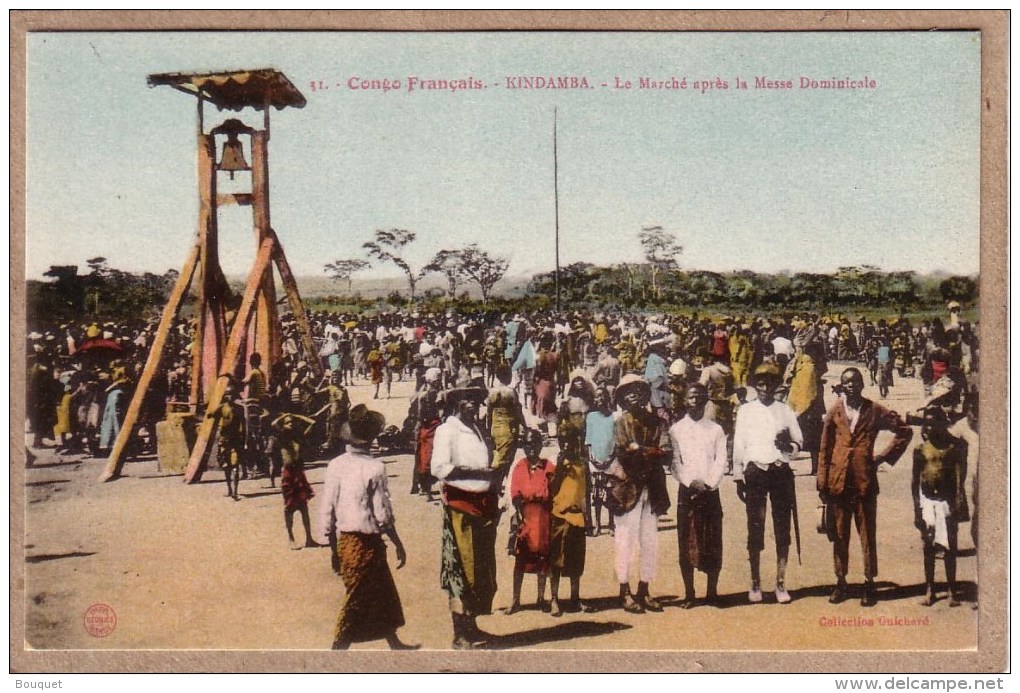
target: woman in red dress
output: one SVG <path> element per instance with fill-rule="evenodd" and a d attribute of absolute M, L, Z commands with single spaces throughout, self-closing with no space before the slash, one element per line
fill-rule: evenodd
<path fill-rule="evenodd" d="M 544 595 L 549 566 L 551 503 L 549 484 L 556 467 L 551 461 L 540 457 L 542 446 L 542 433 L 530 428 L 524 435 L 523 447 L 526 456 L 515 464 L 511 473 L 510 488 L 511 498 L 520 522 L 513 552 L 516 557 L 513 586 L 513 601 L 506 614 L 511 615 L 521 610 L 520 597 L 524 573 L 537 574 L 538 590 L 537 606 L 544 610 L 546 604 Z"/>

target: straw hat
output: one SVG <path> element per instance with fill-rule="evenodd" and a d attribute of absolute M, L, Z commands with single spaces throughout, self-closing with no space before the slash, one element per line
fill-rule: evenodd
<path fill-rule="evenodd" d="M 342 427 L 341 435 L 344 440 L 353 445 L 370 445 L 385 427 L 385 417 L 379 412 L 370 410 L 363 404 L 358 404 L 350 410 L 349 419 Z"/>
<path fill-rule="evenodd" d="M 754 375 L 757 381 L 768 377 L 772 377 L 778 379 L 782 377 L 778 366 L 772 363 L 764 363 L 755 368 Z"/>
<path fill-rule="evenodd" d="M 633 390 L 641 390 L 646 396 L 650 394 L 650 386 L 642 377 L 636 374 L 627 374 L 622 377 L 618 386 L 615 392 L 617 402 L 622 402 L 627 394 Z"/>
<path fill-rule="evenodd" d="M 443 395 L 444 401 L 451 406 L 455 406 L 461 401 L 467 399 L 473 400 L 480 405 L 488 396 L 488 390 L 484 387 L 470 386 L 466 387 L 454 388 L 446 391 Z"/>

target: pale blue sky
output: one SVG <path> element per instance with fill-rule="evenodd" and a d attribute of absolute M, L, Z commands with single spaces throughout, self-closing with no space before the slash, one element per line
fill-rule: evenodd
<path fill-rule="evenodd" d="M 325 261 L 358 256 L 376 228 L 408 228 L 420 236 L 407 257 L 418 267 L 437 250 L 473 242 L 511 258 L 511 275 L 550 270 L 553 266 L 552 108 L 559 113 L 561 261 L 607 263 L 641 260 L 637 232 L 645 225 L 662 225 L 684 244 L 681 266 L 689 269 L 827 271 L 846 264 L 872 264 L 891 270 L 977 272 L 979 268 L 979 36 L 978 32 L 850 33 L 607 33 L 179 33 L 35 33 L 28 36 L 28 131 L 27 276 L 36 278 L 51 264 L 77 264 L 101 254 L 119 268 L 160 272 L 181 266 L 198 223 L 194 140 L 195 100 L 167 87 L 146 88 L 147 73 L 273 67 L 282 70 L 309 100 L 306 108 L 274 111 L 270 156 L 273 222 L 297 275 L 321 275 Z M 354 75 L 369 78 L 480 78 L 488 88 L 456 93 L 354 92 L 341 85 Z M 244 273 L 254 253 L 248 211 L 221 214 L 222 262 L 228 275 Z M 870 77 L 878 83 L 874 90 L 754 90 L 753 77 Z M 585 75 L 594 88 L 580 91 L 512 91 L 504 88 L 506 75 Z M 638 76 L 688 78 L 689 89 L 681 92 L 637 90 Z M 717 76 L 729 82 L 730 90 L 694 93 L 689 83 Z M 636 81 L 630 91 L 602 88 L 618 76 Z M 232 115 L 206 107 L 207 127 Z M 329 91 L 311 91 L 312 79 L 331 84 Z M 737 75 L 751 82 L 747 91 L 733 89 Z M 261 123 L 261 114 L 245 113 L 248 123 Z"/>

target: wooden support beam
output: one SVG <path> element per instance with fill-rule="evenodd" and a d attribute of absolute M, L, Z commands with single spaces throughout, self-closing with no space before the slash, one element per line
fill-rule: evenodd
<path fill-rule="evenodd" d="M 317 376 L 322 376 L 322 365 L 313 341 L 309 324 L 297 286 L 295 278 L 290 268 L 284 252 L 274 231 L 270 230 L 270 237 L 274 242 L 273 258 L 276 264 L 294 317 L 300 333 L 307 361 Z"/>
<path fill-rule="evenodd" d="M 152 381 L 157 372 L 169 334 L 183 299 L 187 292 L 199 260 L 200 244 L 196 243 L 186 261 L 165 307 L 143 370 L 119 432 L 101 477 L 101 481 L 109 481 L 119 477 L 124 463 L 123 456 L 140 413 L 141 407 Z"/>
<path fill-rule="evenodd" d="M 203 392 L 203 381 L 209 377 L 203 375 L 203 361 L 206 356 L 205 349 L 207 321 L 214 320 L 218 302 L 210 304 L 212 279 L 218 264 L 215 202 L 216 198 L 215 156 L 216 152 L 215 137 L 211 135 L 200 134 L 197 143 L 197 171 L 200 201 L 198 230 L 200 250 L 199 261 L 199 279 L 197 289 L 197 312 L 192 355 L 190 402 L 194 412 L 199 413 Z"/>
<path fill-rule="evenodd" d="M 248 334 L 247 355 L 258 351 L 262 356 L 262 368 L 270 374 L 281 357 L 281 340 L 275 288 L 272 272 L 268 272 L 264 280 L 260 294 L 257 298 L 255 316 Z M 257 245 L 270 236 L 269 169 L 267 137 L 265 132 L 253 131 L 251 139 L 252 167 L 252 209 Z"/>
<path fill-rule="evenodd" d="M 248 206 L 252 205 L 253 197 L 251 193 L 228 193 L 224 194 L 218 194 L 216 198 L 217 206 L 229 206 L 233 205 Z"/>
<path fill-rule="evenodd" d="M 220 367 L 220 373 L 233 373 L 237 365 L 242 345 L 253 310 L 256 297 L 273 254 L 275 243 L 271 236 L 262 242 L 246 284 L 241 304 L 234 321 Z M 199 481 L 206 465 L 210 445 L 214 431 L 215 419 L 204 417 L 199 427 L 197 438 L 185 474 L 185 482 L 191 483 Z M 213 411 L 220 406 L 224 394 L 225 380 L 217 377 L 210 391 L 208 399 L 207 411 Z"/>

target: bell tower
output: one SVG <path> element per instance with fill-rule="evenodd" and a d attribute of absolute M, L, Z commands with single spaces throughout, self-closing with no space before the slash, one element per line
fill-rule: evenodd
<path fill-rule="evenodd" d="M 138 421 L 142 403 L 158 370 L 170 330 L 196 273 L 197 310 L 191 356 L 189 409 L 198 416 L 221 405 L 226 379 L 220 375 L 242 375 L 251 353 L 261 353 L 264 371 L 270 374 L 281 355 L 281 331 L 272 266 L 276 265 L 308 364 L 320 375 L 321 368 L 297 286 L 270 218 L 268 149 L 271 109 L 303 108 L 307 100 L 284 75 L 273 68 L 230 72 L 153 74 L 148 77 L 148 86 L 169 86 L 197 98 L 197 170 L 199 194 L 199 220 L 196 240 L 162 315 L 151 349 L 102 477 L 105 482 L 120 476 L 128 443 Z M 218 209 L 229 204 L 251 207 L 256 256 L 237 308 L 219 263 Z M 196 440 L 184 476 L 188 483 L 199 480 L 208 461 L 215 421 L 201 416 Z M 232 117 L 205 132 L 205 105 L 208 101 L 220 111 L 254 110 L 263 112 L 263 129 L 257 130 Z M 251 172 L 248 191 L 219 193 L 219 182 L 240 172 Z M 244 153 L 247 143 L 251 164 Z"/>

